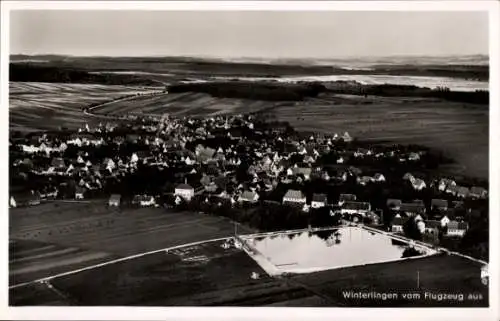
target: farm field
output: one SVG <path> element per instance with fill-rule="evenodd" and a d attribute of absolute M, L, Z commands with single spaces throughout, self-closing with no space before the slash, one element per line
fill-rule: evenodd
<path fill-rule="evenodd" d="M 79 84 L 42 83 L 22 82 L 9 82 L 9 124 L 11 130 L 26 131 L 56 129 L 60 126 L 71 128 L 75 128 L 86 122 L 95 121 L 96 117 L 86 116 L 82 113 L 81 108 L 89 104 L 99 102 L 104 102 L 121 96 L 148 91 L 148 89 L 139 87 L 106 85 Z"/>
<path fill-rule="evenodd" d="M 489 122 L 488 117 L 489 112 L 487 107 L 467 104 L 421 99 L 388 98 L 378 97 L 360 97 L 344 96 L 339 103 L 337 96 L 334 103 L 333 98 L 325 97 L 310 100 L 293 106 L 282 106 L 271 111 L 279 120 L 288 121 L 298 130 L 312 130 L 322 132 L 342 132 L 347 131 L 353 136 L 365 140 L 371 140 L 384 141 L 407 144 L 420 144 L 440 151 L 455 160 L 457 164 L 447 169 L 451 174 L 465 175 L 484 179 L 488 179 Z"/>
<path fill-rule="evenodd" d="M 86 306 L 110 305 L 157 306 L 249 306 L 273 304 L 281 304 L 286 305 L 288 301 L 298 304 L 312 302 L 325 304 L 324 300 L 300 286 L 290 285 L 283 280 L 271 278 L 265 274 L 255 262 L 242 251 L 234 248 L 221 249 L 222 241 L 207 243 L 149 255 L 136 259 L 129 260 L 71 275 L 65 276 L 51 280 L 51 284 L 64 298 L 68 304 L 76 304 Z M 12 290 L 12 305 L 36 304 L 44 305 L 54 300 L 50 295 L 47 299 L 29 293 L 29 287 Z M 260 280 L 253 280 L 249 277 L 253 271 L 261 275 Z"/>
<path fill-rule="evenodd" d="M 189 243 L 234 235 L 234 225 L 226 219 L 188 212 L 173 213 L 161 208 L 150 208 L 113 210 L 106 207 L 104 202 L 84 203 L 61 203 L 57 202 L 29 208 L 9 209 L 10 230 L 9 237 L 13 240 L 11 253 L 13 262 L 10 261 L 11 285 L 49 276 L 74 269 L 75 264 L 81 267 L 135 254 Z M 241 232 L 250 232 L 244 227 L 240 227 Z M 23 246 L 28 248 L 24 253 Z"/>

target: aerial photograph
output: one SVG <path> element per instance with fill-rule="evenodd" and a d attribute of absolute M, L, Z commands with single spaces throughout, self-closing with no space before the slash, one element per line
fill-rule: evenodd
<path fill-rule="evenodd" d="M 9 13 L 8 112 L 9 139 L 8 152 L 8 302 L 9 306 L 158 307 L 184 306 L 392 308 L 437 307 L 485 308 L 494 303 L 489 296 L 489 129 L 490 79 L 488 11 L 320 11 L 44 10 L 14 10 Z"/>

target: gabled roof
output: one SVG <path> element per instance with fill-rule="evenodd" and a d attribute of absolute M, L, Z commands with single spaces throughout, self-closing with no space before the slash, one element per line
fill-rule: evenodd
<path fill-rule="evenodd" d="M 313 202 L 322 202 L 327 203 L 327 195 L 325 194 L 315 194 L 317 193 L 313 194 L 312 199 Z"/>
<path fill-rule="evenodd" d="M 255 192 L 246 190 L 241 194 L 240 199 L 247 200 L 254 200 L 255 196 L 257 196 L 259 195 Z"/>
<path fill-rule="evenodd" d="M 432 199 L 431 202 L 431 207 L 437 207 L 439 208 L 444 207 L 448 207 L 448 202 L 447 200 L 439 199 Z"/>
<path fill-rule="evenodd" d="M 413 213 L 420 214 L 424 214 L 426 209 L 424 205 L 420 204 L 412 203 L 402 203 L 400 207 L 400 210 L 403 212 Z"/>
<path fill-rule="evenodd" d="M 391 205 L 396 206 L 400 206 L 402 204 L 402 200 L 398 199 L 387 199 L 386 205 L 390 207 Z"/>
<path fill-rule="evenodd" d="M 397 216 L 395 217 L 394 217 L 391 223 L 391 225 L 395 225 L 400 226 L 404 225 L 404 224 L 406 220 L 404 218 Z"/>
<path fill-rule="evenodd" d="M 121 195 L 119 194 L 112 194 L 110 197 L 109 201 L 120 201 L 121 197 Z"/>

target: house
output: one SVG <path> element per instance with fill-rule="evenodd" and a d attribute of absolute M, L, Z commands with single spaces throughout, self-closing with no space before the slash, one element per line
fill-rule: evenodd
<path fill-rule="evenodd" d="M 356 201 L 356 195 L 352 194 L 340 194 L 339 197 L 338 205 L 341 206 L 346 202 L 351 201 Z"/>
<path fill-rule="evenodd" d="M 75 193 L 75 199 L 84 199 L 84 195 L 86 191 L 86 188 L 81 186 L 76 186 Z"/>
<path fill-rule="evenodd" d="M 432 199 L 431 202 L 431 209 L 433 209 L 435 208 L 439 210 L 446 211 L 448 208 L 448 202 L 447 200 L 439 199 Z"/>
<path fill-rule="evenodd" d="M 410 216 L 423 215 L 425 214 L 426 210 L 425 205 L 417 203 L 402 203 L 400 207 L 400 211 L 405 213 Z"/>
<path fill-rule="evenodd" d="M 425 223 L 425 233 L 431 234 L 435 234 L 434 235 L 439 233 L 439 229 L 441 228 L 441 222 L 437 220 L 427 220 Z"/>
<path fill-rule="evenodd" d="M 299 190 L 295 190 L 289 189 L 286 193 L 283 198 L 283 204 L 299 205 L 303 206 L 303 204 L 306 204 L 306 196 Z"/>
<path fill-rule="evenodd" d="M 305 180 L 309 180 L 312 170 L 311 168 L 303 167 L 294 167 L 293 170 L 293 175 L 301 175 L 303 176 Z"/>
<path fill-rule="evenodd" d="M 394 233 L 399 233 L 403 232 L 403 228 L 405 221 L 398 213 L 393 219 L 391 223 L 391 231 Z"/>
<path fill-rule="evenodd" d="M 259 199 L 259 195 L 258 193 L 254 191 L 251 191 L 245 190 L 238 199 L 239 202 L 245 202 L 254 203 L 258 201 Z"/>
<path fill-rule="evenodd" d="M 472 198 L 486 198 L 488 194 L 487 190 L 486 189 L 481 187 L 474 186 L 472 187 L 471 187 L 469 195 Z"/>
<path fill-rule="evenodd" d="M 361 185 L 366 185 L 372 181 L 372 177 L 368 176 L 364 176 L 360 177 L 357 177 L 357 182 Z"/>
<path fill-rule="evenodd" d="M 194 188 L 186 183 L 182 184 L 181 184 L 175 187 L 174 194 L 175 196 L 179 196 L 183 198 L 185 200 L 190 201 L 194 195 Z"/>
<path fill-rule="evenodd" d="M 347 201 L 342 205 L 341 210 L 341 214 L 355 214 L 366 215 L 371 209 L 371 204 L 367 202 Z"/>
<path fill-rule="evenodd" d="M 453 220 L 453 221 L 448 222 L 446 235 L 449 236 L 458 236 L 463 237 L 468 229 L 468 224 L 465 222 L 460 222 Z"/>
<path fill-rule="evenodd" d="M 328 202 L 327 201 L 327 196 L 324 194 L 313 194 L 311 203 L 311 207 L 314 208 L 319 208 L 327 206 Z"/>
<path fill-rule="evenodd" d="M 112 194 L 110 197 L 109 202 L 108 200 L 108 204 L 111 208 L 113 206 L 118 207 L 120 206 L 121 196 L 120 194 Z"/>
<path fill-rule="evenodd" d="M 412 180 L 411 179 L 411 183 L 414 189 L 418 191 L 422 190 L 422 189 L 426 188 L 426 182 L 421 179 L 416 178 Z"/>
<path fill-rule="evenodd" d="M 400 209 L 402 202 L 400 199 L 387 199 L 387 200 L 386 204 L 388 208 L 396 211 L 400 210 Z"/>

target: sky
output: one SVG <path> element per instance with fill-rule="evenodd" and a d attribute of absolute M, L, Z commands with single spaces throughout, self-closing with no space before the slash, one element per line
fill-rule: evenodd
<path fill-rule="evenodd" d="M 10 13 L 10 54 L 57 54 L 81 56 L 205 56 L 231 58 L 248 57 L 271 58 L 324 58 L 411 55 L 455 55 L 488 54 L 488 14 L 484 12 L 411 12 L 380 11 L 364 12 L 319 11 L 315 12 L 255 11 L 125 11 L 40 10 L 35 11 L 17 10 Z"/>

